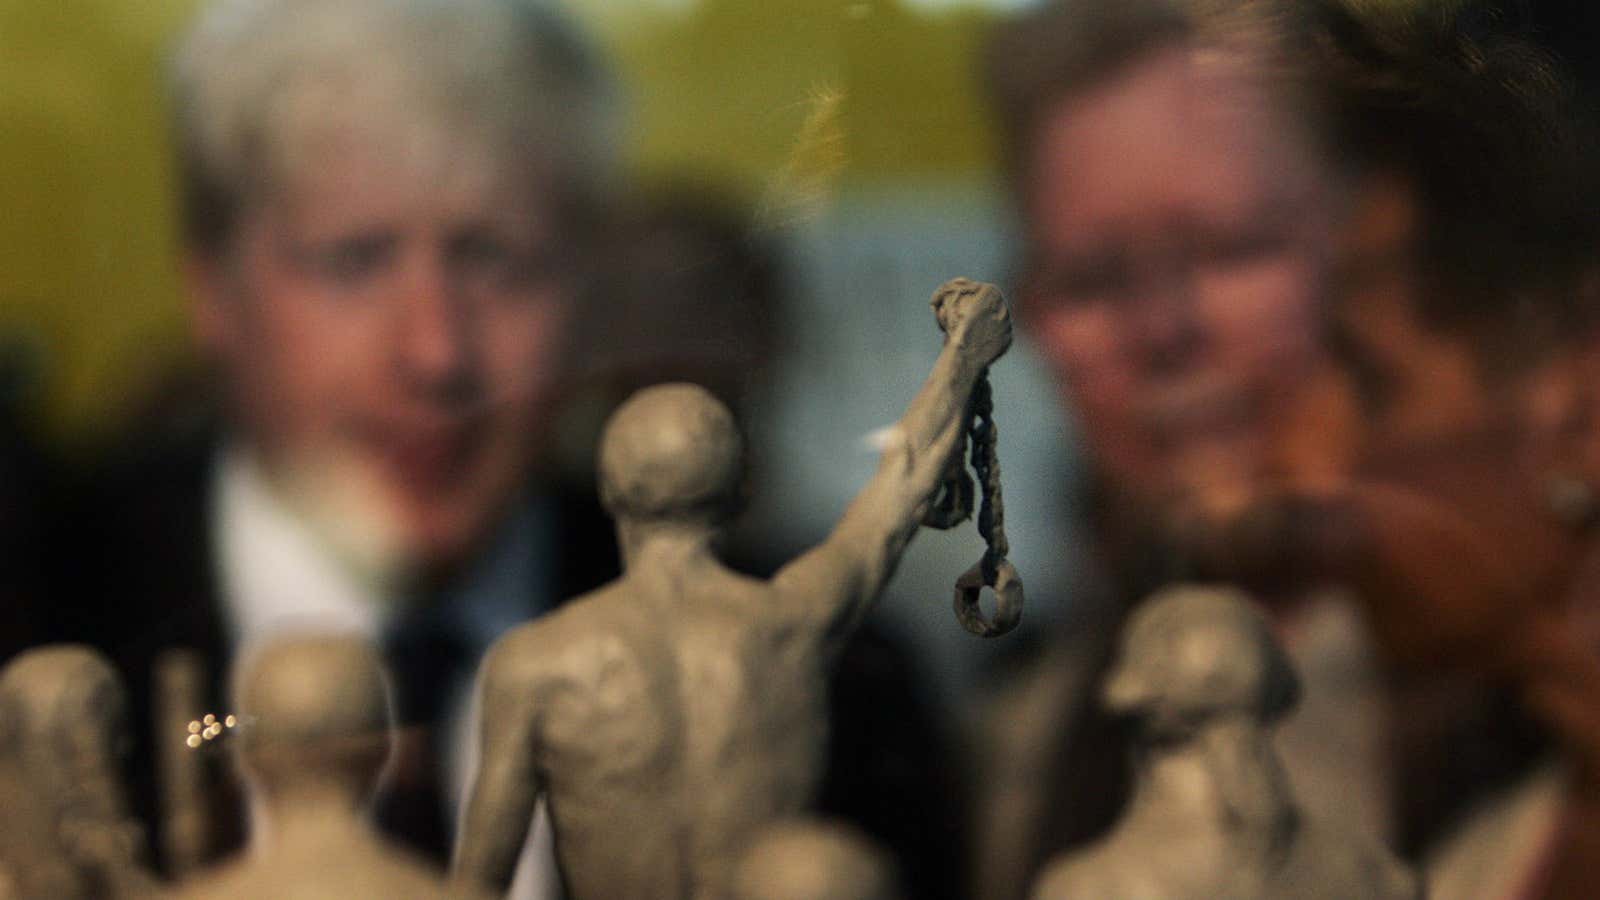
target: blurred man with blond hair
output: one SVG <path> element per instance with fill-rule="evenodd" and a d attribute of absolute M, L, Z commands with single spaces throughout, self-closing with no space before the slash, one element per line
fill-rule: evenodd
<path fill-rule="evenodd" d="M 464 780 L 463 728 L 472 663 L 499 631 L 606 577 L 615 561 L 601 518 L 538 483 L 537 461 L 587 259 L 590 224 L 609 182 L 606 93 L 593 61 L 568 27 L 542 6 L 504 0 L 219 0 L 204 9 L 177 49 L 172 72 L 184 239 L 183 262 L 198 345 L 217 373 L 221 412 L 179 441 L 126 451 L 92 497 L 96 545 L 106 556 L 81 618 L 128 673 L 142 726 L 152 719 L 151 678 L 163 650 L 198 650 L 207 702 L 221 701 L 220 681 L 236 653 L 289 627 L 359 634 L 380 645 L 393 669 L 402 737 L 391 790 L 379 797 L 379 819 L 394 835 L 441 860 L 448 844 L 451 789 Z M 155 790 L 143 774 L 140 796 L 153 813 Z M 210 850 L 224 850 L 237 836 L 218 835 Z"/>

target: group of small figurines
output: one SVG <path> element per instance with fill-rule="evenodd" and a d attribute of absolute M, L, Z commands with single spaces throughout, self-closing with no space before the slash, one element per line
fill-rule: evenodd
<path fill-rule="evenodd" d="M 569 898 L 886 899 L 901 896 L 886 856 L 847 826 L 805 818 L 823 770 L 827 672 L 877 598 L 959 459 L 973 420 L 973 392 L 1012 341 L 1009 308 L 996 287 L 956 278 L 936 291 L 932 304 L 947 339 L 931 373 L 893 430 L 879 467 L 826 540 L 762 582 L 724 568 L 712 551 L 742 491 L 744 447 L 730 411 L 703 389 L 681 383 L 644 389 L 621 407 L 607 424 L 598 459 L 602 500 L 615 519 L 626 568 L 619 580 L 501 637 L 482 664 L 478 679 L 481 757 L 448 876 L 388 844 L 363 817 L 391 751 L 393 731 L 383 662 L 367 641 L 335 635 L 286 637 L 248 656 L 235 678 L 235 715 L 226 740 L 252 796 L 257 830 L 247 856 L 168 887 L 143 868 L 143 831 L 133 821 L 117 775 L 126 714 L 120 676 L 94 650 L 70 644 L 23 652 L 0 675 L 0 898 L 478 897 L 503 894 L 511 881 L 539 800 L 547 800 L 561 875 Z M 1297 807 L 1270 737 L 1297 700 L 1297 679 L 1260 612 L 1238 591 L 1182 585 L 1153 596 L 1131 616 L 1100 700 L 1138 723 L 1133 798 L 1109 836 L 1048 866 L 1033 892 L 1039 898 L 1418 898 L 1421 884 L 1397 861 L 1363 836 L 1329 830 Z M 203 722 L 187 740 L 198 745 L 222 734 L 221 722 Z"/>

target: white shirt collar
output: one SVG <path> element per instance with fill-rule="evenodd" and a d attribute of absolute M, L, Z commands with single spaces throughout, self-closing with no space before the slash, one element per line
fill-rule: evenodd
<path fill-rule="evenodd" d="M 300 515 L 283 501 L 252 453 L 237 445 L 224 448 L 213 471 L 214 485 L 210 535 L 216 554 L 224 620 L 236 649 L 291 631 L 332 631 L 354 633 L 376 640 L 404 610 L 382 583 L 341 559 Z M 541 506 L 528 506 L 512 517 L 488 551 L 445 596 L 437 598 L 440 620 L 477 647 L 487 647 L 499 634 L 549 607 L 552 522 Z"/>

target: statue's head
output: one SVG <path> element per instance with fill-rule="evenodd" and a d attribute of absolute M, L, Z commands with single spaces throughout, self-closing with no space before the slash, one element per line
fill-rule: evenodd
<path fill-rule="evenodd" d="M 1230 588 L 1188 585 L 1162 589 L 1142 603 L 1125 625 L 1118 660 L 1103 689 L 1103 702 L 1114 712 L 1138 717 L 1149 732 L 1174 736 L 1185 735 L 1218 718 L 1241 715 L 1267 724 L 1280 719 L 1298 700 L 1298 679 L 1260 610 L 1243 593 Z"/>
<path fill-rule="evenodd" d="M 390 752 L 390 716 L 388 680 L 377 650 L 365 639 L 352 635 L 309 635 L 278 639 L 247 654 L 234 680 L 235 702 L 245 724 L 236 744 L 245 771 L 269 794 L 301 788 L 335 787 L 361 799 L 374 788 Z"/>
<path fill-rule="evenodd" d="M 679 383 L 654 386 L 637 392 L 613 414 L 604 431 L 599 454 L 600 497 L 610 513 L 619 520 L 638 522 L 693 522 L 720 524 L 738 511 L 743 499 L 744 463 L 743 437 L 729 409 L 707 390 L 694 384 Z"/>
<path fill-rule="evenodd" d="M 76 785 L 113 783 L 120 773 L 120 759 L 126 747 L 126 695 L 118 672 L 100 653 L 85 645 L 62 644 L 39 647 L 19 654 L 0 671 L 0 706 L 13 721 L 6 728 L 7 740 L 27 766 L 30 778 L 63 789 Z"/>
<path fill-rule="evenodd" d="M 121 780 L 123 758 L 131 744 L 128 723 L 126 694 L 119 672 L 102 654 L 87 645 L 57 644 L 30 649 L 16 656 L 0 672 L 0 716 L 7 720 L 0 728 L 0 745 L 40 803 L 69 857 L 100 862 L 133 860 L 143 851 L 144 831 L 130 816 Z"/>

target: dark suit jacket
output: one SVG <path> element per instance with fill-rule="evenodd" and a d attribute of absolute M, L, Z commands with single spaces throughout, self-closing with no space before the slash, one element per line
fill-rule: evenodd
<path fill-rule="evenodd" d="M 19 651 L 49 639 L 47 612 L 49 601 L 45 552 L 56 529 L 55 515 L 57 511 L 56 482 L 57 464 L 34 438 L 28 413 L 5 380 L 4 360 L 0 358 L 0 665 Z"/>

